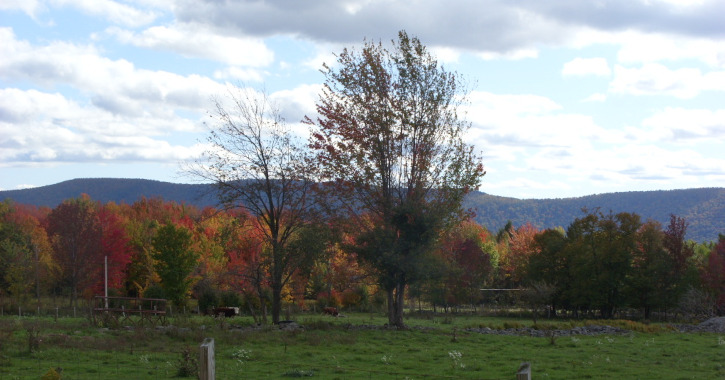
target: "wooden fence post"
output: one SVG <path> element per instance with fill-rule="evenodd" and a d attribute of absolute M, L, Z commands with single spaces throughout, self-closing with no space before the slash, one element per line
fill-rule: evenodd
<path fill-rule="evenodd" d="M 530 363 L 526 362 L 525 362 L 520 365 L 520 366 L 516 374 L 516 379 L 519 380 L 531 380 L 531 368 Z"/>
<path fill-rule="evenodd" d="M 205 338 L 203 342 L 200 347 L 199 372 L 199 380 L 215 380 L 215 365 L 214 342 L 214 338 Z"/>

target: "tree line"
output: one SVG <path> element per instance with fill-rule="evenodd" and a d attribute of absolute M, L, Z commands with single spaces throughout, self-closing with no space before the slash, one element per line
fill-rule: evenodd
<path fill-rule="evenodd" d="M 143 198 L 132 204 L 98 203 L 85 196 L 67 200 L 55 208 L 38 208 L 7 201 L 0 203 L 0 294 L 12 303 L 20 306 L 52 295 L 66 297 L 72 302 L 103 293 L 105 259 L 108 264 L 108 284 L 111 295 L 162 297 L 182 306 L 190 296 L 209 306 L 224 303 L 242 307 L 261 320 L 273 303 L 272 251 L 265 237 L 259 234 L 256 219 L 242 209 L 224 210 L 210 207 L 203 209 L 155 198 Z M 611 318 L 617 311 L 628 308 L 640 310 L 647 319 L 653 311 L 698 311 L 725 314 L 725 234 L 716 242 L 697 243 L 683 239 L 688 223 L 675 215 L 666 227 L 654 221 L 642 221 L 635 213 L 606 214 L 594 209 L 574 221 L 566 228 L 538 230 L 529 224 L 492 233 L 468 218 L 440 235 L 429 256 L 421 259 L 417 277 L 408 284 L 409 297 L 432 307 L 446 308 L 490 302 L 481 288 L 527 289 L 538 303 L 549 306 L 554 312 L 592 313 Z M 367 232 L 342 229 L 323 224 L 311 224 L 295 233 L 293 248 L 296 262 L 280 292 L 281 303 L 303 305 L 313 299 L 325 306 L 354 307 L 387 303 L 387 295 L 379 283 L 380 269 L 360 256 L 359 238 Z"/>

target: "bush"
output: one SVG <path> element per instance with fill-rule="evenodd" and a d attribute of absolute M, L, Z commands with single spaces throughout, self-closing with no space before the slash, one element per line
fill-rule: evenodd
<path fill-rule="evenodd" d="M 348 289 L 343 292 L 341 296 L 341 302 L 344 307 L 356 306 L 360 304 L 362 299 L 362 295 L 360 294 L 359 289 Z"/>
<path fill-rule="evenodd" d="M 198 303 L 199 311 L 206 314 L 211 312 L 211 309 L 216 306 L 219 306 L 219 297 L 216 291 L 210 288 L 208 288 L 203 290 L 198 299 Z"/>
<path fill-rule="evenodd" d="M 165 299 L 166 295 L 164 289 L 158 284 L 153 284 L 143 292 L 143 298 L 152 298 Z"/>
<path fill-rule="evenodd" d="M 226 307 L 242 307 L 243 303 L 242 297 L 237 292 L 233 291 L 225 291 L 221 293 L 219 306 Z"/>
<path fill-rule="evenodd" d="M 183 350 L 182 348 L 181 357 L 177 363 L 177 377 L 196 377 L 198 373 L 198 361 L 197 357 L 193 352 L 192 348 L 187 346 Z"/>

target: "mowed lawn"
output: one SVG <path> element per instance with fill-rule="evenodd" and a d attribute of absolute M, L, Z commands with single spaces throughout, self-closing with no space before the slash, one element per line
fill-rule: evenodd
<path fill-rule="evenodd" d="M 353 314 L 345 319 L 306 314 L 296 318 L 305 330 L 283 331 L 273 327 L 250 328 L 251 320 L 246 318 L 220 320 L 207 317 L 186 317 L 171 319 L 173 328 L 103 329 L 89 325 L 86 319 L 62 318 L 56 322 L 52 319 L 7 317 L 0 318 L 0 379 L 39 379 L 52 368 L 59 368 L 63 379 L 138 379 L 175 378 L 181 369 L 191 368 L 199 352 L 199 344 L 207 337 L 215 338 L 217 379 L 248 379 L 297 377 L 330 379 L 513 379 L 520 362 L 531 362 L 533 379 L 725 379 L 725 334 L 688 334 L 672 331 L 664 325 L 649 326 L 629 324 L 640 330 L 625 335 L 569 336 L 538 338 L 526 336 L 487 335 L 464 331 L 468 327 L 488 326 L 494 328 L 515 325 L 533 325 L 529 320 L 465 316 L 439 316 L 407 319 L 410 330 L 399 331 L 374 328 L 385 324 L 381 315 Z M 607 324 L 607 321 L 571 322 L 545 322 L 549 327 L 564 328 L 583 323 Z"/>

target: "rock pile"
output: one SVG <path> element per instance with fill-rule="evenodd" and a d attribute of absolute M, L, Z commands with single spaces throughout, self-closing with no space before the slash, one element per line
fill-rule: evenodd
<path fill-rule="evenodd" d="M 699 324 L 695 325 L 679 324 L 673 326 L 681 332 L 698 332 L 721 333 L 725 333 L 725 317 L 715 317 L 707 320 Z"/>
<path fill-rule="evenodd" d="M 591 336 L 596 335 L 623 335 L 631 332 L 625 329 L 603 325 L 589 325 L 587 326 L 575 327 L 571 329 L 540 330 L 528 327 L 501 329 L 492 329 L 487 327 L 479 328 L 469 328 L 464 331 L 485 334 L 519 336 L 531 336 L 535 337 L 562 336 L 585 335 Z"/>

